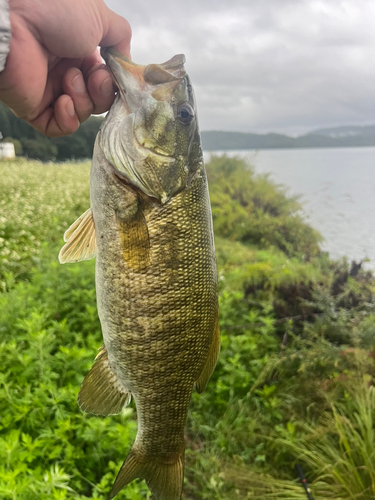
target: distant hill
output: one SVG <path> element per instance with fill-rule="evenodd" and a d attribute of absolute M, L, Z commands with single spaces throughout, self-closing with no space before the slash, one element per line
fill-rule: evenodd
<path fill-rule="evenodd" d="M 208 151 L 229 150 L 255 149 L 295 148 L 338 147 L 375 146 L 375 125 L 366 126 L 346 126 L 318 129 L 297 138 L 275 133 L 262 134 L 218 131 L 202 131 L 203 149 Z M 0 130 L 6 142 L 14 142 L 16 154 L 39 159 L 43 161 L 87 158 L 91 157 L 96 135 L 103 120 L 103 116 L 91 117 L 79 127 L 78 131 L 68 137 L 49 138 L 42 135 L 25 122 L 14 115 L 7 107 L 0 103 Z"/>
<path fill-rule="evenodd" d="M 203 150 L 269 149 L 276 148 L 304 148 L 327 147 L 350 147 L 375 146 L 375 125 L 367 126 L 348 126 L 319 129 L 298 137 L 290 137 L 285 135 L 273 133 L 263 134 L 233 132 L 215 131 L 202 131 Z"/>
<path fill-rule="evenodd" d="M 350 125 L 348 126 L 344 126 L 318 129 L 311 132 L 306 135 L 321 135 L 329 137 L 340 138 L 355 136 L 364 136 L 375 135 L 375 125 L 355 126 Z"/>

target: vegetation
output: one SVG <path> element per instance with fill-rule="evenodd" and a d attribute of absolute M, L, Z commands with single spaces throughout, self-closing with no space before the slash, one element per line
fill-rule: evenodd
<path fill-rule="evenodd" d="M 239 159 L 214 158 L 207 167 L 214 220 L 219 271 L 222 350 L 218 366 L 204 394 L 193 394 L 186 433 L 186 476 L 183 497 L 190 500 L 307 499 L 294 467 L 301 463 L 316 499 L 373 499 L 375 495 L 375 303 L 374 299 L 375 281 L 371 273 L 345 261 L 335 262 L 319 250 L 320 235 L 305 223 L 298 200 L 264 176 L 258 176 Z M 0 498 L 6 500 L 105 499 L 136 434 L 136 418 L 134 405 L 115 417 L 100 418 L 81 413 L 76 402 L 79 387 L 103 341 L 96 310 L 93 261 L 62 266 L 56 261 L 64 230 L 89 206 L 89 163 L 44 164 L 23 160 L 0 162 L 1 215 L 0 220 L 0 347 L 2 366 L 0 377 Z M 117 498 L 151 499 L 144 482 L 134 482 Z"/>
<path fill-rule="evenodd" d="M 5 139 L 4 141 L 14 143 L 16 156 L 22 155 L 31 159 L 37 159 L 43 161 L 82 159 L 86 159 L 91 157 L 96 135 L 103 120 L 102 116 L 94 117 L 90 117 L 87 121 L 83 123 L 75 133 L 67 137 L 55 138 L 49 138 L 38 132 L 24 121 L 18 118 L 4 105 L 0 102 L 0 131 Z"/>

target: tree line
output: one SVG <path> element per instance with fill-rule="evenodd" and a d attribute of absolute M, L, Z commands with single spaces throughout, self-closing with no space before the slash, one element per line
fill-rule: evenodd
<path fill-rule="evenodd" d="M 54 160 L 61 161 L 73 159 L 91 158 L 94 144 L 97 133 L 103 120 L 103 116 L 93 116 L 83 123 L 75 133 L 65 137 L 57 138 L 49 138 L 37 131 L 22 119 L 16 117 L 9 108 L 0 103 L 0 130 L 5 142 L 12 142 L 15 146 L 15 151 L 17 156 L 21 155 L 26 157 L 43 161 L 49 161 Z"/>

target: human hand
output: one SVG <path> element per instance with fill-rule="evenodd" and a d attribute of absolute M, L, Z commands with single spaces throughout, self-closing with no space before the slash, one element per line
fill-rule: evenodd
<path fill-rule="evenodd" d="M 25 120 L 42 133 L 52 137 L 64 136 L 75 132 L 81 123 L 93 113 L 102 113 L 108 110 L 114 99 L 115 93 L 111 77 L 100 57 L 97 46 L 113 46 L 120 52 L 130 58 L 130 48 L 131 30 L 127 21 L 109 9 L 102 0 L 9 0 L 9 5 L 12 36 L 5 68 L 0 74 L 0 100 L 10 107 L 15 114 Z"/>

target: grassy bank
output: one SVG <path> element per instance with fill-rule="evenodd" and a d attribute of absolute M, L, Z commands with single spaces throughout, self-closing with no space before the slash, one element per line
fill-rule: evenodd
<path fill-rule="evenodd" d="M 299 202 L 265 176 L 258 176 L 239 159 L 214 158 L 207 167 L 211 197 L 219 271 L 222 350 L 217 368 L 203 396 L 193 395 L 186 433 L 187 450 L 184 498 L 192 500 L 265 498 L 306 499 L 306 494 L 296 478 L 295 463 L 301 463 L 316 499 L 372 499 L 375 495 L 375 401 L 373 385 L 375 373 L 375 353 L 374 276 L 343 261 L 335 262 L 319 250 L 320 235 L 305 223 Z M 89 206 L 89 163 L 47 164 L 20 160 L 0 163 L 0 346 L 2 365 L 0 380 L 0 498 L 13 500 L 105 498 L 136 434 L 136 417 L 133 405 L 116 417 L 100 418 L 81 413 L 75 400 L 80 386 L 101 344 L 101 333 L 96 311 L 93 261 L 62 266 L 56 261 L 64 230 Z M 144 482 L 135 482 L 118 496 L 135 500 L 150 498 Z"/>

